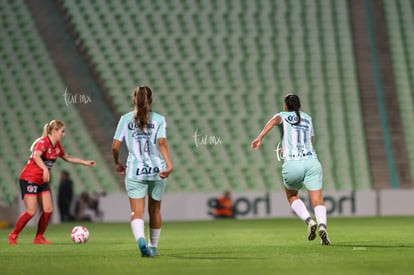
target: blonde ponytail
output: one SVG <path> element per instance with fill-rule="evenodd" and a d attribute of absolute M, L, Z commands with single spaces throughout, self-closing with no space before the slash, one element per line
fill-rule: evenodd
<path fill-rule="evenodd" d="M 64 124 L 62 121 L 58 120 L 53 120 L 44 125 L 42 135 L 34 141 L 30 147 L 30 151 L 32 152 L 33 151 L 35 146 L 39 140 L 47 136 L 51 133 L 52 129 L 59 130 L 62 126 L 63 128 Z"/>

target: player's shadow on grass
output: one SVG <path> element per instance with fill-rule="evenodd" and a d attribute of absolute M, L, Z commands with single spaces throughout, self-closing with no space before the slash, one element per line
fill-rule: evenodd
<path fill-rule="evenodd" d="M 233 257 L 225 256 L 197 256 L 171 255 L 162 255 L 165 257 L 177 258 L 182 259 L 204 260 L 254 260 L 265 259 L 262 257 L 237 257 L 231 256 Z"/>
<path fill-rule="evenodd" d="M 355 244 L 336 244 L 336 243 L 332 245 L 336 247 L 347 247 L 352 248 L 356 250 L 360 250 L 364 248 L 393 248 L 391 249 L 400 248 L 414 248 L 414 244 L 365 244 L 361 243 Z"/>

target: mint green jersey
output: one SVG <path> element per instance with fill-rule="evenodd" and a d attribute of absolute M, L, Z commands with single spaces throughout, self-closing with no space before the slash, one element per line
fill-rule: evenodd
<path fill-rule="evenodd" d="M 150 112 L 149 122 L 146 128 L 142 131 L 134 120 L 134 112 L 133 111 L 123 115 L 120 119 L 113 139 L 120 141 L 125 141 L 127 147 L 129 152 L 127 161 L 126 178 L 134 181 L 141 180 L 160 180 L 159 172 L 165 169 L 165 162 L 159 150 L 158 143 L 158 138 L 166 138 L 166 122 L 163 116 L 155 112 Z"/>
<path fill-rule="evenodd" d="M 311 137 L 314 136 L 314 131 L 313 127 L 312 118 L 307 114 L 303 112 L 300 112 L 301 119 L 299 125 L 293 125 L 298 119 L 295 112 L 281 112 L 276 115 L 281 116 L 281 121 L 279 126 L 281 130 L 282 136 L 282 142 L 283 156 L 284 160 L 297 160 L 306 159 L 317 158 L 317 156 L 311 141 Z"/>

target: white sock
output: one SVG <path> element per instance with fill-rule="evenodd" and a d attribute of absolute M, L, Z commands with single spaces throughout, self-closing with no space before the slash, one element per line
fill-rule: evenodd
<path fill-rule="evenodd" d="M 326 207 L 323 205 L 319 205 L 314 208 L 316 220 L 317 220 L 318 225 L 323 224 L 326 226 L 327 224 L 327 218 Z"/>
<path fill-rule="evenodd" d="M 305 205 L 301 199 L 296 199 L 291 205 L 291 207 L 298 217 L 305 222 L 309 217 L 310 219 L 310 215 Z"/>
<path fill-rule="evenodd" d="M 153 247 L 157 247 L 158 246 L 158 242 L 160 238 L 161 229 L 154 229 L 150 228 L 149 246 Z"/>
<path fill-rule="evenodd" d="M 144 220 L 142 219 L 135 219 L 131 221 L 131 226 L 132 232 L 136 241 L 140 238 L 143 237 L 145 238 L 144 225 Z"/>

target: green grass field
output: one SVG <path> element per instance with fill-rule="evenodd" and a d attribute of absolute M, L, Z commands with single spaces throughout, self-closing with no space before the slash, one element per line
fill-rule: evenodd
<path fill-rule="evenodd" d="M 99 224 L 85 223 L 91 234 L 88 244 L 73 244 L 70 239 L 70 231 L 75 224 L 51 225 L 45 236 L 55 245 L 35 245 L 31 244 L 36 228 L 28 227 L 20 234 L 18 246 L 9 246 L 7 240 L 9 229 L 0 229 L 0 274 L 60 274 L 216 274 L 396 274 L 414 274 L 414 217 L 386 217 L 384 218 L 330 218 L 328 226 L 332 246 L 322 248 L 318 238 L 310 243 L 306 238 L 307 227 L 298 219 L 246 220 L 225 220 L 198 222 L 164 222 L 159 248 L 160 256 L 155 258 L 141 258 L 134 243 L 129 223 L 119 223 Z"/>

